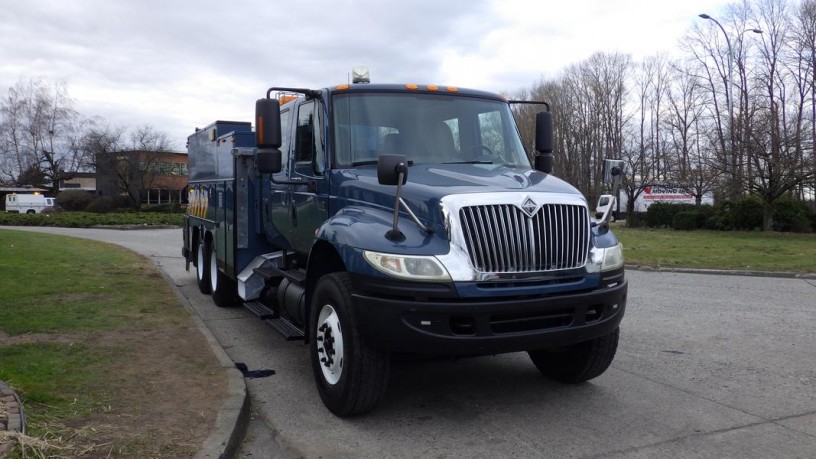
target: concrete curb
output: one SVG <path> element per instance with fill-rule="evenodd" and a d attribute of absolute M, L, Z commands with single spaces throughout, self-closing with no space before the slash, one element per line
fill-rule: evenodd
<path fill-rule="evenodd" d="M 226 353 L 201 318 L 197 314 L 187 298 L 164 270 L 157 266 L 165 280 L 171 287 L 181 303 L 189 313 L 196 326 L 208 342 L 220 365 L 225 372 L 228 380 L 227 395 L 216 417 L 214 430 L 204 442 L 195 457 L 201 459 L 210 459 L 214 458 L 225 459 L 235 457 L 246 432 L 250 416 L 250 400 L 243 375 L 235 366 L 234 362 Z"/>
<path fill-rule="evenodd" d="M 0 380 L 0 409 L 0 430 L 15 431 L 25 434 L 25 419 L 22 402 L 13 389 L 4 382 Z"/>
<path fill-rule="evenodd" d="M 166 229 L 171 229 L 182 228 L 175 225 L 153 225 L 143 224 L 141 225 L 135 224 L 133 225 L 93 225 L 88 228 L 95 229 L 106 229 L 127 231 L 132 230 L 143 230 Z"/>
<path fill-rule="evenodd" d="M 627 264 L 624 269 L 653 272 L 678 273 L 695 274 L 718 275 L 743 276 L 754 277 L 790 278 L 799 279 L 812 279 L 816 280 L 816 273 L 777 272 L 769 271 L 745 270 L 702 269 L 698 268 L 666 267 L 657 267 Z"/>
<path fill-rule="evenodd" d="M 18 432 L 25 435 L 25 419 L 23 407 L 21 401 L 15 392 L 4 382 L 0 380 L 0 431 Z M 13 442 L 0 444 L 0 458 L 6 457 L 13 447 Z"/>

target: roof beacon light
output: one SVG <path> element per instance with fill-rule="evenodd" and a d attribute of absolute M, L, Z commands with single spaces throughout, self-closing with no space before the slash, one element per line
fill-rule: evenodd
<path fill-rule="evenodd" d="M 369 69 L 364 66 L 355 66 L 352 70 L 352 81 L 354 84 L 363 83 L 370 83 L 370 78 Z"/>

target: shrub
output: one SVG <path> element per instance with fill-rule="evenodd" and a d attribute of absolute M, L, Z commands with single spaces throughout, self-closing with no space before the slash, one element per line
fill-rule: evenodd
<path fill-rule="evenodd" d="M 129 196 L 125 195 L 117 195 L 112 197 L 113 201 L 113 207 L 116 209 L 134 209 L 134 207 Z"/>
<path fill-rule="evenodd" d="M 762 230 L 763 212 L 762 202 L 756 197 L 747 197 L 734 201 L 724 201 L 717 206 L 715 215 L 712 221 L 711 228 L 724 231 L 739 230 Z"/>
<path fill-rule="evenodd" d="M 141 212 L 156 213 L 181 213 L 182 209 L 178 203 L 169 203 L 165 204 L 151 205 L 142 207 Z"/>
<path fill-rule="evenodd" d="M 699 212 L 695 211 L 681 211 L 674 214 L 672 221 L 672 228 L 676 230 L 682 230 L 689 231 L 693 230 L 697 228 L 698 222 Z"/>
<path fill-rule="evenodd" d="M 710 205 L 703 205 L 696 208 L 695 211 L 697 215 L 696 224 L 696 229 L 714 229 L 715 223 L 715 217 L 716 211 L 714 207 Z"/>
<path fill-rule="evenodd" d="M 813 227 L 811 220 L 811 212 L 807 205 L 802 202 L 793 200 L 788 196 L 784 196 L 776 201 L 773 206 L 774 210 L 773 230 L 783 232 L 813 232 Z"/>
<path fill-rule="evenodd" d="M 763 223 L 763 204 L 759 198 L 752 196 L 735 201 L 733 208 L 734 218 L 734 228 L 740 230 L 761 230 Z"/>
<path fill-rule="evenodd" d="M 114 208 L 114 202 L 112 198 L 107 196 L 103 196 L 95 199 L 86 207 L 86 211 L 94 213 L 107 213 L 111 212 Z"/>
<path fill-rule="evenodd" d="M 93 201 L 94 195 L 90 192 L 82 190 L 68 190 L 64 191 L 61 191 L 57 196 L 55 201 L 58 206 L 65 210 L 72 211 L 80 211 L 85 210 L 88 205 Z"/>
<path fill-rule="evenodd" d="M 634 227 L 641 227 L 646 226 L 646 212 L 634 212 L 626 216 L 627 226 Z"/>
<path fill-rule="evenodd" d="M 675 214 L 685 211 L 694 211 L 697 207 L 692 204 L 681 204 L 657 202 L 648 207 L 646 214 L 646 226 L 654 228 L 669 228 L 673 226 L 673 218 Z"/>

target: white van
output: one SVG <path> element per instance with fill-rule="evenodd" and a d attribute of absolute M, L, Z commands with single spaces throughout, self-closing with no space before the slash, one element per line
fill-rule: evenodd
<path fill-rule="evenodd" d="M 13 213 L 24 213 L 29 214 L 40 213 L 47 209 L 55 207 L 55 198 L 50 197 L 46 197 L 40 194 L 21 194 L 11 193 L 6 195 L 5 206 L 6 212 Z"/>

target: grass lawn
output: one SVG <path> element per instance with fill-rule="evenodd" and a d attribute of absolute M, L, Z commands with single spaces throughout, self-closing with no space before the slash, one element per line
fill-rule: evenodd
<path fill-rule="evenodd" d="M 621 225 L 613 225 L 613 230 L 623 244 L 626 263 L 656 267 L 679 267 L 748 270 L 799 272 L 812 273 L 816 272 L 816 234 L 804 234 L 745 232 L 684 231 L 625 228 Z"/>
<path fill-rule="evenodd" d="M 22 398 L 29 433 L 35 445 L 25 452 L 18 446 L 14 457 L 72 457 L 87 454 L 94 457 L 191 457 L 208 433 L 224 386 L 223 375 L 203 336 L 197 330 L 186 310 L 150 261 L 118 247 L 98 242 L 43 234 L 0 230 L 0 379 L 12 386 Z"/>

